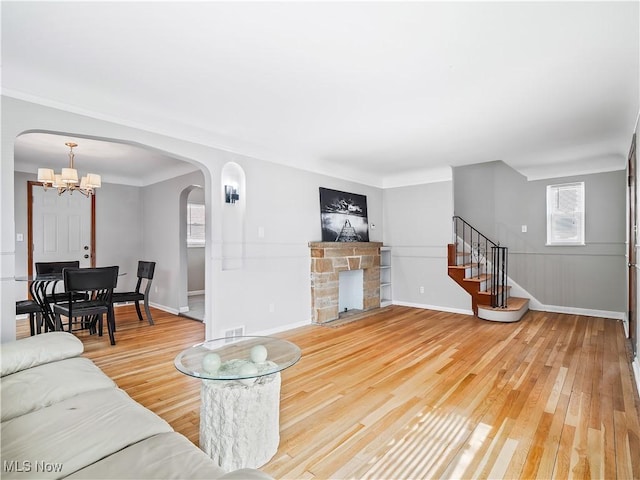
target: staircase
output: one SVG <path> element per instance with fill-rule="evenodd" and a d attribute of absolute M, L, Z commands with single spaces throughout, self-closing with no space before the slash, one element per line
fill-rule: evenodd
<path fill-rule="evenodd" d="M 510 295 L 511 288 L 508 284 L 507 268 L 508 262 L 508 249 L 492 241 L 478 231 L 461 217 L 455 216 L 453 220 L 453 229 L 454 243 L 448 245 L 448 275 L 471 295 L 473 313 L 480 318 L 487 320 L 499 322 L 515 322 L 520 320 L 528 310 L 529 300 L 525 298 L 514 297 Z"/>

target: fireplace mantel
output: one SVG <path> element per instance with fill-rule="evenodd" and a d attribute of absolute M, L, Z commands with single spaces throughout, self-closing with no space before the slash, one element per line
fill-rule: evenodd
<path fill-rule="evenodd" d="M 380 250 L 383 242 L 309 242 L 311 254 L 311 294 L 312 320 L 316 323 L 325 323 L 339 318 L 339 271 L 362 269 L 364 277 L 363 284 L 363 310 L 369 310 L 380 307 Z"/>

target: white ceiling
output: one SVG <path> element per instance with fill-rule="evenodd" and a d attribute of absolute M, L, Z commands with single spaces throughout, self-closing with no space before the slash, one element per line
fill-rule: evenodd
<path fill-rule="evenodd" d="M 2 2 L 2 94 L 69 110 L 272 161 L 381 186 L 408 184 L 448 176 L 448 167 L 501 159 L 531 178 L 623 169 L 639 109 L 639 2 L 212 2 Z M 46 162 L 66 155 L 65 136 L 45 145 L 50 139 L 39 137 L 18 142 L 16 160 L 43 162 L 36 151 L 46 149 Z M 115 164 L 120 177 L 134 168 L 159 159 L 126 151 L 123 164 L 110 157 L 98 167 L 103 171 Z M 80 171 L 97 152 L 79 139 L 76 160 Z"/>
<path fill-rule="evenodd" d="M 67 135 L 59 135 L 48 133 L 26 133 L 17 138 L 15 144 L 15 170 L 36 174 L 38 168 L 53 168 L 57 174 L 69 164 L 69 147 L 64 144 L 71 141 L 77 144 L 73 149 L 75 167 L 81 175 L 92 173 L 101 174 L 103 182 L 129 185 L 144 186 L 198 170 L 195 165 L 166 156 L 151 150 L 124 143 L 109 142 L 90 138 Z"/>

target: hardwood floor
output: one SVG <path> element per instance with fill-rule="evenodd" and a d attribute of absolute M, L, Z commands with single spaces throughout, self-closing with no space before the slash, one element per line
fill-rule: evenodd
<path fill-rule="evenodd" d="M 576 478 L 625 479 L 640 478 L 640 404 L 629 362 L 630 353 L 620 322 L 608 319 L 530 311 L 519 323 L 494 323 L 463 315 L 393 306 L 363 319 L 335 327 L 309 325 L 277 335 L 297 343 L 304 353 L 300 362 L 282 373 L 281 442 L 277 455 L 261 469 L 279 479 L 369 478 L 373 479 L 438 478 Z M 136 400 L 148 407 L 197 444 L 199 419 L 199 381 L 180 374 L 173 366 L 173 359 L 179 351 L 204 339 L 204 324 L 153 309 L 155 327 L 138 321 L 132 307 L 120 307 L 117 312 L 116 346 L 110 346 L 108 339 L 79 334 L 85 345 L 85 353 Z M 29 336 L 26 321 L 19 321 L 19 337 Z"/>

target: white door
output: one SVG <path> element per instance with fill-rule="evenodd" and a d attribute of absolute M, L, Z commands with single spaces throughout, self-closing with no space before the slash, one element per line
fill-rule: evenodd
<path fill-rule="evenodd" d="M 33 191 L 33 262 L 68 261 L 78 260 L 81 267 L 91 267 L 91 199 L 78 192 L 71 194 L 67 192 L 60 195 L 53 189 L 49 188 L 45 191 L 42 187 L 34 186 Z"/>

